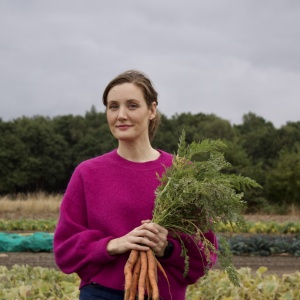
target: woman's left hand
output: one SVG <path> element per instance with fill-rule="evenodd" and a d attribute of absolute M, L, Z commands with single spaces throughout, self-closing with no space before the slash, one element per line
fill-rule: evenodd
<path fill-rule="evenodd" d="M 152 226 L 154 228 L 159 232 L 155 235 L 158 239 L 157 243 L 156 241 L 156 246 L 151 248 L 157 257 L 162 257 L 164 254 L 166 247 L 168 243 L 167 241 L 168 231 L 167 229 L 155 223 L 151 222 L 151 220 L 144 220 L 140 223 L 145 224 L 147 224 L 147 228 L 148 226 L 150 230 Z"/>

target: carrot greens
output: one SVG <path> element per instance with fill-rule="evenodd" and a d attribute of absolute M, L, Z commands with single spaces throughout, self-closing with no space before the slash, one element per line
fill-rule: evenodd
<path fill-rule="evenodd" d="M 187 275 L 189 268 L 189 254 L 185 244 L 186 239 L 195 243 L 200 253 L 204 253 L 203 262 L 211 263 L 210 259 L 211 253 L 217 253 L 220 264 L 230 280 L 235 285 L 239 285 L 239 279 L 238 274 L 232 263 L 232 254 L 226 238 L 219 237 L 219 244 L 222 248 L 222 252 L 210 241 L 206 238 L 205 233 L 211 231 L 217 234 L 221 224 L 229 225 L 233 228 L 242 228 L 246 224 L 242 214 L 246 205 L 243 199 L 243 191 L 250 188 L 261 186 L 250 178 L 239 175 L 230 174 L 226 172 L 230 165 L 225 159 L 221 150 L 226 145 L 220 140 L 212 140 L 206 139 L 198 143 L 194 142 L 188 145 L 185 141 L 185 132 L 183 131 L 179 141 L 178 150 L 173 159 L 171 167 L 166 169 L 160 180 L 160 184 L 155 191 L 156 195 L 152 221 L 168 229 L 170 234 L 179 239 L 182 249 L 181 254 L 184 258 L 185 266 L 183 276 Z M 154 300 L 159 300 L 157 269 L 165 276 L 169 286 L 169 291 L 171 295 L 171 288 L 166 273 L 150 248 L 146 253 L 142 251 L 132 250 L 124 268 L 125 282 L 125 300 L 134 299 L 138 294 L 138 299 L 144 299 L 145 293 Z"/>
<path fill-rule="evenodd" d="M 206 259 L 209 259 L 209 252 L 213 252 L 218 254 L 219 261 L 221 266 L 226 273 L 233 284 L 239 285 L 239 281 L 237 272 L 233 265 L 229 245 L 225 239 L 220 238 L 219 243 L 222 247 L 221 253 L 210 241 L 206 239 L 204 234 L 211 231 L 217 234 L 220 223 L 227 224 L 240 228 L 246 225 L 243 215 L 246 204 L 243 198 L 245 189 L 260 187 L 260 185 L 250 178 L 225 172 L 231 167 L 230 163 L 226 161 L 221 151 L 226 145 L 220 140 L 214 140 L 206 139 L 198 143 L 194 142 L 188 145 L 185 140 L 185 132 L 183 131 L 179 141 L 178 150 L 173 160 L 172 166 L 166 169 L 164 174 L 160 179 L 161 183 L 156 190 L 156 198 L 152 221 L 168 229 L 170 233 L 177 237 L 181 241 L 182 249 L 182 254 L 185 259 L 185 269 L 184 276 L 186 276 L 189 268 L 189 261 L 188 252 L 182 239 L 182 233 L 190 236 L 197 245 L 201 242 L 205 249 Z"/>

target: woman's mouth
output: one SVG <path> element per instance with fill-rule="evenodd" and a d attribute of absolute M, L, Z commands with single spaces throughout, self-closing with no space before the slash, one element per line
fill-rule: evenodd
<path fill-rule="evenodd" d="M 127 125 L 123 124 L 125 125 L 118 125 L 116 126 L 117 128 L 122 130 L 123 128 L 124 130 L 131 127 L 131 125 Z"/>

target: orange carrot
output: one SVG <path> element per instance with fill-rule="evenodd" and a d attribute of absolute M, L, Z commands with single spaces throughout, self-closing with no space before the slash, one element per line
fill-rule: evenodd
<path fill-rule="evenodd" d="M 157 260 L 156 261 L 158 269 L 162 272 L 167 281 L 169 289 L 169 293 L 170 293 L 172 299 L 170 284 L 166 273 L 160 262 Z"/>
<path fill-rule="evenodd" d="M 146 280 L 146 285 L 147 299 L 151 299 L 152 292 L 150 283 L 148 274 L 147 273 Z M 148 265 L 149 267 L 149 263 L 148 261 Z"/>
<path fill-rule="evenodd" d="M 167 275 L 160 262 L 157 260 L 157 265 L 158 269 L 162 272 L 168 283 L 169 284 L 168 278 Z"/>
<path fill-rule="evenodd" d="M 126 263 L 124 268 L 125 282 L 125 295 L 124 299 L 128 300 L 130 295 L 130 290 L 132 283 L 132 271 L 137 260 L 139 256 L 139 251 L 137 250 L 131 250 L 129 257 Z"/>
<path fill-rule="evenodd" d="M 134 267 L 132 281 L 132 283 L 130 291 L 130 295 L 129 300 L 134 300 L 136 295 L 138 283 L 141 267 L 141 263 L 140 254 L 138 258 L 138 259 Z"/>
<path fill-rule="evenodd" d="M 141 264 L 141 268 L 140 273 L 138 285 L 138 300 L 144 300 L 145 290 L 145 286 L 147 271 L 148 268 L 147 255 L 145 251 L 140 251 Z"/>
<path fill-rule="evenodd" d="M 152 251 L 152 250 L 149 249 L 147 252 L 148 266 L 149 264 L 148 271 L 148 275 L 151 288 L 152 292 L 152 299 L 154 300 L 158 300 L 159 298 L 159 292 L 157 282 L 157 261 Z"/>

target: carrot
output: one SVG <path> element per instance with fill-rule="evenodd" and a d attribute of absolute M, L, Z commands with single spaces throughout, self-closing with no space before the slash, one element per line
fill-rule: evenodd
<path fill-rule="evenodd" d="M 148 271 L 148 275 L 151 288 L 152 292 L 152 299 L 154 300 L 158 300 L 159 298 L 159 292 L 157 282 L 157 261 L 152 251 L 152 250 L 149 249 L 147 252 L 148 266 L 149 264 Z"/>
<path fill-rule="evenodd" d="M 149 276 L 146 276 L 146 284 L 147 298 L 148 300 L 151 299 L 152 292 L 150 283 L 149 278 Z M 148 264 L 149 266 L 149 263 Z"/>
<path fill-rule="evenodd" d="M 170 293 L 172 299 L 170 284 L 166 273 L 160 262 L 158 260 L 156 261 L 158 269 L 162 272 L 167 281 L 169 289 L 169 293 Z"/>
<path fill-rule="evenodd" d="M 132 283 L 132 271 L 137 260 L 139 256 L 139 251 L 137 250 L 131 250 L 129 257 L 126 263 L 124 268 L 125 282 L 125 295 L 124 299 L 128 300 L 130 295 L 130 291 Z"/>
<path fill-rule="evenodd" d="M 145 251 L 140 251 L 141 267 L 139 279 L 138 286 L 138 300 L 144 300 L 145 290 L 145 286 L 147 271 L 148 268 L 147 255 Z"/>
<path fill-rule="evenodd" d="M 141 261 L 140 254 L 138 258 L 138 259 L 134 267 L 133 274 L 132 283 L 130 291 L 130 295 L 129 300 L 134 300 L 136 295 L 138 283 L 141 267 Z"/>
<path fill-rule="evenodd" d="M 158 269 L 162 272 L 168 283 L 169 284 L 168 278 L 167 275 L 160 262 L 157 260 L 157 265 Z"/>

